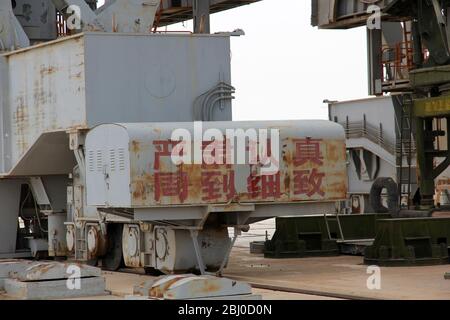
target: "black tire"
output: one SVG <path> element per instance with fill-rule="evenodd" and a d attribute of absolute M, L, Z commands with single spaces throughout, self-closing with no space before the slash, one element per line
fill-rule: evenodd
<path fill-rule="evenodd" d="M 370 191 L 370 204 L 373 209 L 376 213 L 390 213 L 396 216 L 399 210 L 398 204 L 399 200 L 398 189 L 397 183 L 391 178 L 377 178 L 373 184 Z M 381 198 L 381 194 L 383 189 L 387 189 L 388 197 L 388 208 L 382 205 Z"/>
<path fill-rule="evenodd" d="M 120 224 L 110 224 L 108 227 L 108 232 L 107 236 L 108 242 L 108 249 L 106 254 L 102 260 L 102 268 L 109 271 L 116 271 L 124 266 L 123 254 L 122 249 L 122 238 L 123 226 Z"/>

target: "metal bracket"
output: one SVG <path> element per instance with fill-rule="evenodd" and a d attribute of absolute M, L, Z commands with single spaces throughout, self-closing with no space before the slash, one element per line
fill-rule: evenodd
<path fill-rule="evenodd" d="M 44 186 L 41 178 L 39 177 L 31 177 L 30 179 L 30 183 L 31 189 L 33 196 L 35 199 L 37 204 L 41 207 L 51 207 L 51 204 Z"/>
<path fill-rule="evenodd" d="M 200 247 L 198 241 L 198 230 L 189 230 L 191 235 L 195 251 L 198 265 L 201 273 L 201 275 L 206 275 L 206 268 L 201 254 Z"/>
<path fill-rule="evenodd" d="M 230 254 L 233 247 L 239 235 L 241 235 L 241 230 L 238 228 L 234 228 L 234 235 L 231 241 L 221 265 L 219 270 L 217 272 L 217 276 L 222 276 L 223 269 L 224 269 L 229 259 Z"/>

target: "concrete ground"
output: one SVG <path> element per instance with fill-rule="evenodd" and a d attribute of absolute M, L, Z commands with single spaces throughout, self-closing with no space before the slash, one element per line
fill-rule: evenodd
<path fill-rule="evenodd" d="M 422 267 L 401 267 L 381 268 L 380 284 L 381 290 L 368 290 L 367 283 L 369 276 L 367 266 L 363 265 L 363 258 L 355 256 L 344 256 L 319 258 L 285 259 L 281 260 L 271 259 L 266 259 L 261 255 L 253 255 L 249 253 L 249 243 L 253 241 L 264 241 L 267 232 L 269 239 L 275 231 L 274 219 L 254 224 L 248 233 L 243 233 L 237 242 L 233 250 L 225 276 L 249 282 L 256 285 L 269 285 L 273 288 L 282 287 L 288 288 L 302 293 L 283 292 L 256 288 L 253 293 L 261 294 L 264 299 L 304 300 L 346 298 L 395 299 L 450 299 L 450 280 L 444 280 L 444 274 L 450 271 L 450 265 Z M 143 275 L 117 273 L 106 273 L 108 289 L 119 298 L 132 293 L 132 285 L 149 278 Z"/>
<path fill-rule="evenodd" d="M 149 276 L 127 273 L 105 272 L 107 286 L 107 290 L 111 291 L 112 296 L 106 297 L 97 297 L 97 299 L 126 299 L 126 297 L 132 294 L 133 286 L 153 278 Z M 334 298 L 318 297 L 304 294 L 290 293 L 260 289 L 254 289 L 252 293 L 262 295 L 264 300 L 297 300 L 332 299 Z"/>
<path fill-rule="evenodd" d="M 369 290 L 366 283 L 372 274 L 368 274 L 367 266 L 363 265 L 363 257 L 346 256 L 317 258 L 289 259 L 278 260 L 266 259 L 261 255 L 250 255 L 246 249 L 238 248 L 233 251 L 229 266 L 225 273 L 226 277 L 249 282 L 253 284 L 263 284 L 275 287 L 285 287 L 309 293 L 326 294 L 351 298 L 353 297 L 383 299 L 450 299 L 450 280 L 444 280 L 444 273 L 450 271 L 450 265 L 419 267 L 401 267 L 381 268 L 380 279 L 381 290 Z"/>
<path fill-rule="evenodd" d="M 341 296 L 350 298 L 355 297 L 377 299 L 450 299 L 450 280 L 444 280 L 444 274 L 450 271 L 450 265 L 418 267 L 384 267 L 380 269 L 380 289 L 370 290 L 367 285 L 368 280 L 373 280 L 372 273 L 363 262 L 363 257 L 355 256 L 346 256 L 317 258 L 287 259 L 266 259 L 261 255 L 253 255 L 249 253 L 249 242 L 264 240 L 266 229 L 270 238 L 275 230 L 273 219 L 253 225 L 248 234 L 244 234 L 237 243 L 231 255 L 228 267 L 225 272 L 225 276 L 252 283 L 269 285 L 273 287 L 284 287 L 303 292 Z"/>
<path fill-rule="evenodd" d="M 368 267 L 363 264 L 363 258 L 356 256 L 321 257 L 297 259 L 265 259 L 262 254 L 254 255 L 249 253 L 249 242 L 254 241 L 264 241 L 266 230 L 270 238 L 274 231 L 274 220 L 269 220 L 253 225 L 248 233 L 244 233 L 238 240 L 230 258 L 228 267 L 225 271 L 225 276 L 231 278 L 248 282 L 254 285 L 254 294 L 261 294 L 264 300 L 319 300 L 340 298 L 381 299 L 450 299 L 450 280 L 444 280 L 444 274 L 450 271 L 450 265 L 418 267 L 393 267 L 380 269 L 380 289 L 370 290 L 367 285 L 369 278 Z M 132 294 L 134 286 L 154 277 L 143 275 L 143 270 L 121 270 L 127 272 L 102 272 L 106 279 L 107 290 L 112 294 L 107 296 L 87 298 L 91 300 L 121 300 Z M 0 299 L 8 299 L 0 294 Z M 282 287 L 286 291 L 280 291 Z"/>

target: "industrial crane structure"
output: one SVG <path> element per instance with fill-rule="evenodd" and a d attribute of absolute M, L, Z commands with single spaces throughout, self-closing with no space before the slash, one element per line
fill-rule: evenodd
<path fill-rule="evenodd" d="M 345 137 L 343 127 L 330 121 L 232 122 L 232 102 L 235 89 L 231 84 L 230 37 L 242 35 L 242 31 L 210 34 L 210 13 L 256 2 L 252 0 L 162 0 L 110 0 L 97 9 L 96 1 L 72 0 L 2 0 L 0 8 L 0 203 L 0 258 L 39 256 L 61 257 L 92 264 L 100 263 L 106 269 L 115 270 L 123 265 L 175 273 L 197 270 L 201 272 L 221 272 L 226 265 L 230 251 L 237 236 L 255 222 L 278 216 L 324 214 L 335 211 L 335 204 L 346 198 Z M 194 33 L 166 33 L 157 31 L 157 27 L 185 20 L 194 18 Z M 227 228 L 235 228 L 231 239 Z M 195 162 L 188 156 L 192 148 Z M 215 161 L 206 160 L 207 152 Z"/>
<path fill-rule="evenodd" d="M 403 202 L 403 207 L 427 210 L 435 207 L 434 198 L 438 179 L 450 166 L 450 154 L 449 147 L 450 135 L 448 131 L 450 115 L 449 87 L 450 81 L 450 62 L 449 41 L 450 37 L 449 14 L 450 2 L 434 0 L 414 0 L 410 1 L 398 0 L 370 1 L 344 0 L 329 1 L 312 0 L 312 25 L 325 29 L 345 29 L 367 25 L 368 54 L 369 94 L 378 96 L 390 94 L 398 106 L 396 113 L 396 125 L 392 129 L 396 131 L 397 142 L 394 148 L 397 161 L 397 176 L 393 177 L 399 186 L 398 196 L 406 196 L 408 200 Z M 418 179 L 418 189 L 415 193 L 414 185 Z M 418 171 L 414 169 L 416 156 Z M 378 26 L 375 19 L 379 20 Z"/>

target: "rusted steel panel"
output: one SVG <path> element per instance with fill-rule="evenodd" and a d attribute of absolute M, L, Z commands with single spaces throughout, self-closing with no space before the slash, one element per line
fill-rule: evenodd
<path fill-rule="evenodd" d="M 12 165 L 17 162 L 39 136 L 44 132 L 53 131 L 78 126 L 85 126 L 85 98 L 84 43 L 79 36 L 69 41 L 61 41 L 49 46 L 42 46 L 29 50 L 25 50 L 16 54 L 7 55 L 9 74 L 9 122 L 11 126 L 11 132 L 6 132 L 7 139 L 11 146 L 11 154 L 6 156 L 11 158 Z"/>
<path fill-rule="evenodd" d="M 193 105 L 197 98 L 215 86 L 221 81 L 231 85 L 230 54 L 230 41 L 228 36 L 218 35 L 201 36 L 181 34 L 173 35 L 101 33 L 84 33 L 77 35 L 0 55 L 1 85 L 5 82 L 7 86 L 1 88 L 0 103 L 3 107 L 4 128 L 0 128 L 4 137 L 4 146 L 0 146 L 5 164 L 0 173 L 13 175 L 19 171 L 14 170 L 29 153 L 44 133 L 89 128 L 102 123 L 152 121 L 194 121 Z M 211 111 L 214 120 L 231 120 L 231 100 L 221 101 L 221 106 Z M 41 153 L 35 162 L 48 164 L 48 156 Z M 129 51 L 130 47 L 139 49 Z M 47 168 L 46 173 L 53 169 Z M 33 173 L 39 175 L 42 171 Z"/>
<path fill-rule="evenodd" d="M 197 276 L 189 275 L 180 275 L 162 276 L 152 281 L 145 282 L 139 285 L 134 288 L 134 293 L 146 297 L 153 299 L 164 299 L 169 300 L 213 298 L 226 297 L 244 297 L 252 295 L 252 290 L 249 284 L 225 278 L 221 278 L 212 276 Z M 261 299 L 254 295 L 252 299 Z"/>
<path fill-rule="evenodd" d="M 234 203 L 272 203 L 314 201 L 332 201 L 345 199 L 347 190 L 346 157 L 345 136 L 341 126 L 327 121 L 275 121 L 271 122 L 220 122 L 204 123 L 203 131 L 217 127 L 224 135 L 227 129 L 278 129 L 280 133 L 278 158 L 273 150 L 272 158 L 280 160 L 279 169 L 269 174 L 263 174 L 260 164 L 249 164 L 249 141 L 245 151 L 247 160 L 245 164 L 225 164 L 187 163 L 175 164 L 171 156 L 178 143 L 171 139 L 171 134 L 175 129 L 184 128 L 194 135 L 194 125 L 190 123 L 180 123 L 101 125 L 89 133 L 86 141 L 87 157 L 87 180 L 88 204 L 100 206 L 138 207 L 184 205 L 200 205 Z M 204 139 L 202 143 L 205 151 L 211 144 L 211 140 Z M 235 142 L 234 155 L 242 151 Z M 191 152 L 197 147 L 193 142 Z M 225 142 L 222 150 L 228 150 Z"/>

